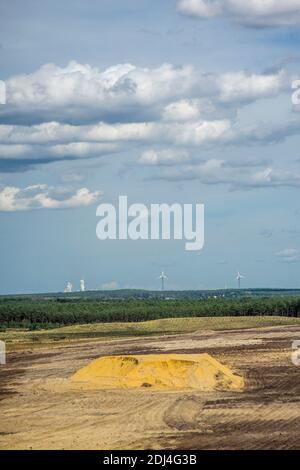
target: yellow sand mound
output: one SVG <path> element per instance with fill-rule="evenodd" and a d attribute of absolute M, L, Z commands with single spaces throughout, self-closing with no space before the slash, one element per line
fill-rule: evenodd
<path fill-rule="evenodd" d="M 244 386 L 243 378 L 233 374 L 231 370 L 220 363 L 208 354 L 169 354 L 167 355 L 114 356 L 97 359 L 81 369 L 71 377 L 71 381 L 80 382 L 84 388 L 110 389 L 121 388 L 148 388 L 152 390 L 173 390 L 194 389 L 203 391 L 226 390 L 241 391 Z"/>

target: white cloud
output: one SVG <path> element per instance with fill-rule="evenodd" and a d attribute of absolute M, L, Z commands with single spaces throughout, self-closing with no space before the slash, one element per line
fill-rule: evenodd
<path fill-rule="evenodd" d="M 138 160 L 139 164 L 147 166 L 164 165 L 173 165 L 187 162 L 189 160 L 189 156 L 187 151 L 178 149 L 178 150 L 171 149 L 157 150 L 151 149 L 143 152 Z"/>
<path fill-rule="evenodd" d="M 218 120 L 214 121 L 198 121 L 190 123 L 176 124 L 168 129 L 166 136 L 169 140 L 181 145 L 185 144 L 188 145 L 202 145 L 220 141 L 224 138 L 231 128 L 231 122 L 228 120 Z"/>
<path fill-rule="evenodd" d="M 101 120 L 105 121 L 110 118 L 115 122 L 129 119 L 138 113 L 145 113 L 146 109 L 190 94 L 192 90 L 198 88 L 198 75 L 192 66 L 176 67 L 170 64 L 164 64 L 157 68 L 153 69 L 137 67 L 130 64 L 119 64 L 108 68 L 102 71 L 87 64 L 80 64 L 73 61 L 63 68 L 52 64 L 47 64 L 31 74 L 14 76 L 6 80 L 7 98 L 7 105 L 1 114 L 17 112 L 18 116 L 22 115 L 44 120 L 47 115 L 49 120 L 75 121 Z"/>
<path fill-rule="evenodd" d="M 185 165 L 175 169 L 171 169 L 159 176 L 160 179 L 173 180 L 197 180 L 203 184 L 210 185 L 226 185 L 233 189 L 248 189 L 286 187 L 295 187 L 300 188 L 300 173 L 278 169 L 270 167 L 265 167 L 262 163 L 252 162 L 229 162 L 218 159 L 212 159 L 199 163 L 195 162 L 191 164 Z"/>
<path fill-rule="evenodd" d="M 86 188 L 79 189 L 74 193 L 69 194 L 65 190 L 61 190 L 58 188 L 49 187 L 43 184 L 29 186 L 23 189 L 18 187 L 8 186 L 0 189 L 0 211 L 4 212 L 23 211 L 37 209 L 57 209 L 72 208 L 91 205 L 98 201 L 102 193 L 98 191 L 92 192 Z"/>
<path fill-rule="evenodd" d="M 182 100 L 172 103 L 168 104 L 163 111 L 163 119 L 167 121 L 185 121 L 194 120 L 199 118 L 200 112 L 198 103 L 194 100 Z"/>
<path fill-rule="evenodd" d="M 236 140 L 240 132 L 236 129 L 233 134 L 231 121 L 222 119 L 209 121 L 203 120 L 195 121 L 167 123 L 168 122 L 118 124 L 112 125 L 101 123 L 89 126 L 74 126 L 56 123 L 50 123 L 31 126 L 12 126 L 0 125 L 0 137 L 3 143 L 0 147 L 0 158 L 42 158 L 48 160 L 51 156 L 53 160 L 66 159 L 72 156 L 79 158 L 111 153 L 118 149 L 117 144 L 124 143 L 160 143 L 182 145 L 204 145 L 227 140 Z"/>
<path fill-rule="evenodd" d="M 225 102 L 243 101 L 250 102 L 260 98 L 264 98 L 278 95 L 282 89 L 289 87 L 289 79 L 287 75 L 283 70 L 274 74 L 267 74 L 263 75 L 253 74 L 246 74 L 245 72 L 225 73 L 220 76 L 219 83 L 220 101 Z"/>
<path fill-rule="evenodd" d="M 177 5 L 178 11 L 183 14 L 200 18 L 211 18 L 221 16 L 229 17 L 242 23 L 251 24 L 257 26 L 285 26 L 289 25 L 300 24 L 300 0 L 210 0 L 178 0 Z"/>
<path fill-rule="evenodd" d="M 0 161 L 27 161 L 31 164 L 71 159 L 78 159 L 108 155 L 125 148 L 125 144 L 161 145 L 173 146 L 173 155 L 167 152 L 156 158 L 161 161 L 181 161 L 185 158 L 182 147 L 186 146 L 203 147 L 228 144 L 242 145 L 266 144 L 283 140 L 287 137 L 298 134 L 300 127 L 300 119 L 295 119 L 289 122 L 274 125 L 270 123 L 257 122 L 252 125 L 242 125 L 237 121 L 232 121 L 228 119 L 219 119 L 217 120 L 195 120 L 183 122 L 165 122 L 114 124 L 99 123 L 94 125 L 73 126 L 54 122 L 30 126 L 0 125 L 0 138 L 2 142 L 0 146 Z M 149 163 L 152 158 L 146 154 Z M 143 156 L 141 163 L 146 161 Z"/>
<path fill-rule="evenodd" d="M 33 154 L 34 152 L 34 147 L 30 145 L 26 144 L 0 144 L 0 158 L 20 158 L 28 156 Z"/>
<path fill-rule="evenodd" d="M 218 0 L 179 0 L 177 4 L 178 11 L 186 15 L 199 17 L 202 18 L 211 18 L 221 14 L 222 10 L 222 3 Z"/>
<path fill-rule="evenodd" d="M 300 251 L 297 249 L 292 248 L 288 248 L 276 253 L 276 257 L 278 257 L 279 258 L 281 262 L 289 263 L 300 262 Z"/>
<path fill-rule="evenodd" d="M 202 72 L 191 66 L 176 67 L 167 63 L 153 69 L 137 67 L 130 64 L 123 64 L 110 67 L 102 71 L 87 65 L 72 62 L 63 68 L 50 64 L 44 66 L 32 74 L 15 76 L 7 80 L 8 99 L 6 106 L 0 109 L 1 122 L 0 129 L 0 167 L 1 171 L 22 171 L 35 165 L 56 161 L 97 157 L 124 150 L 129 145 L 180 147 L 179 152 L 175 148 L 172 155 L 167 153 L 154 156 L 149 154 L 141 157 L 140 163 L 150 164 L 151 159 L 162 164 L 169 164 L 185 159 L 182 146 L 209 146 L 228 143 L 237 144 L 252 142 L 268 143 L 275 135 L 277 139 L 298 132 L 299 126 L 282 125 L 282 129 L 274 129 L 269 125 L 241 126 L 237 120 L 239 108 L 256 100 L 278 95 L 288 88 L 288 74 L 282 71 L 272 74 L 252 74 L 241 71 L 216 75 Z"/>
<path fill-rule="evenodd" d="M 179 120 L 197 118 L 199 111 L 198 107 L 200 99 L 209 99 L 216 103 L 225 94 L 227 102 L 245 100 L 249 95 L 249 101 L 270 95 L 270 88 L 276 93 L 286 86 L 283 80 L 282 72 L 272 75 L 255 75 L 238 72 L 221 75 L 206 73 L 190 65 L 178 67 L 171 64 L 164 64 L 154 69 L 138 67 L 130 64 L 118 64 L 102 71 L 87 64 L 83 65 L 71 61 L 64 69 L 53 64 L 47 64 L 31 74 L 14 76 L 6 80 L 7 104 L 0 109 L 0 115 L 4 123 L 6 118 L 10 123 L 14 120 L 21 124 L 31 124 L 55 121 L 76 124 L 81 124 L 101 121 L 110 123 L 158 120 L 163 112 L 168 119 L 175 115 Z M 237 91 L 231 92 L 238 84 Z M 225 92 L 229 89 L 230 93 Z"/>
<path fill-rule="evenodd" d="M 50 157 L 52 160 L 67 159 L 68 157 L 75 158 L 82 158 L 96 156 L 113 153 L 117 148 L 116 144 L 104 143 L 74 142 L 66 144 L 48 145 L 47 140 L 43 146 L 41 142 L 35 145 L 33 144 L 0 144 L 0 158 L 13 159 L 28 159 L 33 160 L 37 158 L 39 160 L 43 159 L 48 160 Z M 26 138 L 24 135 L 24 139 L 26 142 Z M 30 138 L 31 142 L 34 140 Z"/>
<path fill-rule="evenodd" d="M 289 257 L 294 256 L 298 254 L 299 254 L 299 250 L 290 248 L 289 249 L 285 249 L 281 251 L 276 253 L 276 256 L 283 257 Z"/>
<path fill-rule="evenodd" d="M 68 156 L 81 158 L 82 157 L 100 155 L 104 154 L 111 153 L 117 149 L 117 146 L 113 144 L 100 143 L 80 142 L 71 142 L 73 143 L 56 145 L 49 148 L 49 154 L 55 156 L 62 157 L 66 157 Z"/>
<path fill-rule="evenodd" d="M 115 143 L 127 141 L 141 141 L 154 136 L 157 131 L 157 126 L 153 123 L 108 124 L 101 122 L 94 125 L 84 125 L 80 126 L 65 124 L 61 124 L 57 121 L 32 126 L 6 125 L 0 125 L 0 136 L 2 143 L 13 144 L 25 143 L 28 144 L 60 144 L 75 143 L 79 147 L 84 142 L 105 142 Z M 103 147 L 104 151 L 109 150 L 109 147 Z"/>

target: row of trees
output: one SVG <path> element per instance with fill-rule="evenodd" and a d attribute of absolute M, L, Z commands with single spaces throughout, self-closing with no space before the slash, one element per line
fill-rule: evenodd
<path fill-rule="evenodd" d="M 298 317 L 300 313 L 300 297 L 272 297 L 270 298 L 217 299 L 195 300 L 186 299 L 174 300 L 157 299 L 145 300 L 132 299 L 118 300 L 78 300 L 63 302 L 54 299 L 46 300 L 37 300 L 26 299 L 16 302 L 12 300 L 3 302 L 0 301 L 0 328 L 15 327 L 51 327 L 61 325 L 65 325 L 100 322 L 135 322 L 174 317 L 237 316 L 279 316 Z"/>

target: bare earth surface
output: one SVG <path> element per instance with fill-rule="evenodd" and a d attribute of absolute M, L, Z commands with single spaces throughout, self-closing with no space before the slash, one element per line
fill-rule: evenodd
<path fill-rule="evenodd" d="M 0 449 L 216 449 L 300 449 L 300 368 L 291 363 L 291 345 L 293 340 L 300 340 L 300 326 L 287 326 L 220 332 L 209 331 L 171 336 L 163 336 L 110 340 L 92 340 L 37 350 L 9 353 L 7 366 L 0 366 Z M 198 353 L 207 352 L 246 379 L 246 389 L 243 393 L 223 392 L 154 392 L 150 390 L 81 390 L 71 385 L 68 379 L 73 373 L 94 359 L 106 355 L 165 353 Z"/>

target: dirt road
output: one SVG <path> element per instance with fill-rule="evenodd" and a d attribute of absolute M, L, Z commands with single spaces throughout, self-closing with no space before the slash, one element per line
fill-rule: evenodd
<path fill-rule="evenodd" d="M 170 336 L 108 340 L 91 340 L 74 345 L 59 345 L 46 349 L 9 353 L 7 366 L 0 366 L 0 449 L 237 449 L 300 449 L 300 368 L 291 363 L 291 345 L 293 340 L 300 339 L 300 327 L 289 326 L 220 332 L 207 332 Z M 93 359 L 105 355 L 128 354 L 160 353 L 196 353 L 207 352 L 245 377 L 247 386 L 243 393 L 152 392 L 148 390 L 137 391 L 127 390 L 82 391 L 70 386 L 68 379 L 73 373 Z"/>

